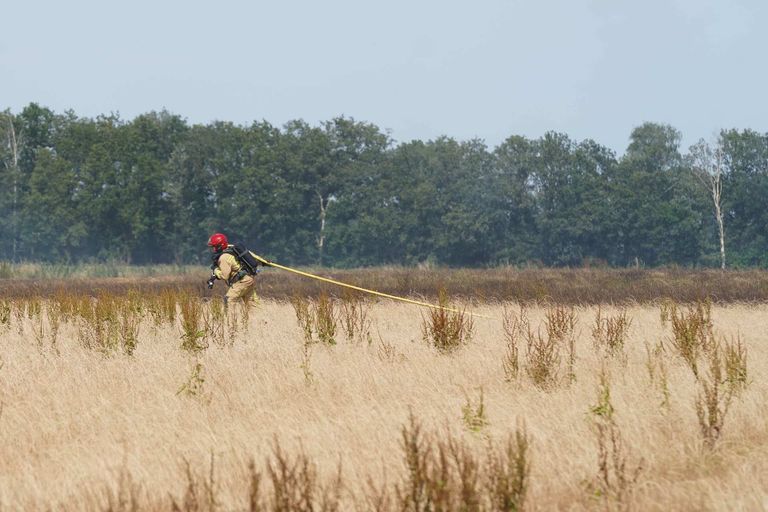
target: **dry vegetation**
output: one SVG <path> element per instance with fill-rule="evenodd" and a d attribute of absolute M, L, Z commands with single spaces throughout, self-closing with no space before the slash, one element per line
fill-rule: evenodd
<path fill-rule="evenodd" d="M 43 297 L 29 290 L 0 297 L 0 510 L 552 510 L 758 510 L 768 507 L 768 382 L 768 305 L 668 300 L 620 306 L 538 302 L 471 301 L 442 293 L 439 300 L 463 312 L 448 314 L 348 294 L 315 296 L 304 288 L 283 300 L 265 299 L 248 312 L 235 305 L 226 310 L 218 297 L 203 298 L 188 289 L 157 288 L 73 293 L 60 289 Z"/>
<path fill-rule="evenodd" d="M 593 304 L 642 303 L 666 299 L 684 303 L 712 298 L 720 302 L 768 302 L 768 272 L 758 270 L 724 271 L 715 270 L 659 269 L 650 270 L 589 268 L 569 269 L 546 269 L 506 267 L 490 269 L 465 269 L 378 267 L 354 270 L 302 269 L 390 294 L 428 297 L 436 301 L 438 289 L 443 288 L 453 297 L 461 297 L 468 301 L 483 302 L 496 301 L 552 303 L 576 305 Z M 0 289 L 5 297 L 50 296 L 59 293 L 82 293 L 94 295 L 103 292 L 122 295 L 136 289 L 148 292 L 157 292 L 170 288 L 202 296 L 211 295 L 203 283 L 209 275 L 199 267 L 62 266 L 48 265 L 11 265 L 0 262 Z M 317 296 L 325 289 L 323 283 L 273 269 L 266 269 L 258 278 L 260 292 L 265 299 L 289 300 L 298 293 L 304 296 Z"/>

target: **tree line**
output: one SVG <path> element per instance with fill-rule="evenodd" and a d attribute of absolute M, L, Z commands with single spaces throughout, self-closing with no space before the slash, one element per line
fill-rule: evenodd
<path fill-rule="evenodd" d="M 298 119 L 279 127 L 263 121 L 244 126 L 222 121 L 193 125 L 168 111 L 146 113 L 128 121 L 114 114 L 85 119 L 70 111 L 60 114 L 33 102 L 16 115 L 7 109 L 0 116 L 0 260 L 74 262 L 111 260 L 138 264 L 199 262 L 207 259 L 206 238 L 217 230 L 244 241 L 261 254 L 287 264 L 346 267 L 427 263 L 471 267 L 507 264 L 645 266 L 721 266 L 723 257 L 729 266 L 768 266 L 768 135 L 750 130 L 722 130 L 715 140 L 682 149 L 680 132 L 668 125 L 644 123 L 633 130 L 623 156 L 592 140 L 576 141 L 564 133 L 549 132 L 537 139 L 513 135 L 492 149 L 480 140 L 461 141 L 450 137 L 397 143 L 376 125 L 341 117 L 314 126 Z"/>

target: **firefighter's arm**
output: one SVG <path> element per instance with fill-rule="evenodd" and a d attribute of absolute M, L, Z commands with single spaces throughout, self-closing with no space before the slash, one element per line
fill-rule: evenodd
<path fill-rule="evenodd" d="M 215 276 L 219 279 L 223 280 L 227 280 L 231 272 L 232 268 L 230 259 L 226 253 L 219 258 L 218 265 L 213 271 Z"/>

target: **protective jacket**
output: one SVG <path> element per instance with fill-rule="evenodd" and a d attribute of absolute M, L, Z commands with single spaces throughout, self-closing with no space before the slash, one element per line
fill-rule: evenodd
<path fill-rule="evenodd" d="M 237 261 L 236 257 L 232 254 L 225 252 L 219 255 L 213 271 L 215 276 L 220 279 L 226 281 L 228 285 L 231 285 L 238 280 L 237 278 L 242 268 L 241 264 Z M 240 275 L 240 279 L 244 276 Z"/>
<path fill-rule="evenodd" d="M 225 251 L 215 256 L 213 264 L 213 272 L 216 277 L 226 282 L 229 288 L 225 296 L 225 303 L 235 300 L 241 300 L 247 303 L 255 304 L 256 298 L 255 291 L 255 280 L 253 276 L 247 273 L 233 253 Z M 228 248 L 233 246 L 229 244 Z"/>

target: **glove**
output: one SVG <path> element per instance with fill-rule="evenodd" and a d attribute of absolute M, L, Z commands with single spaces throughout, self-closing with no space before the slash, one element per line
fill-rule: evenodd
<path fill-rule="evenodd" d="M 214 285 L 215 281 L 219 278 L 215 275 L 215 271 L 212 267 L 211 274 L 211 275 L 206 283 L 208 287 L 208 289 L 212 289 Z"/>

